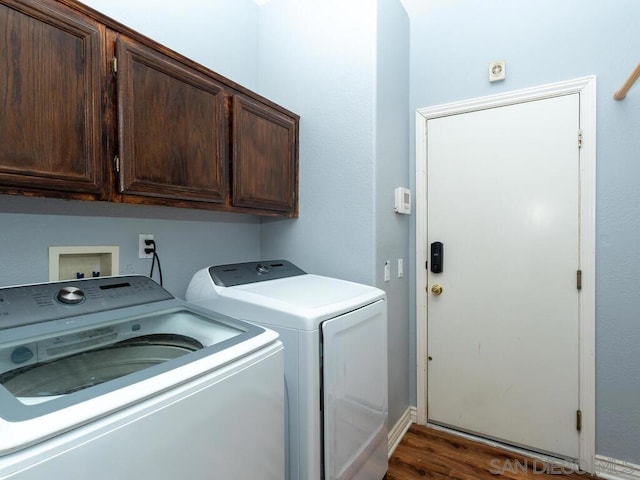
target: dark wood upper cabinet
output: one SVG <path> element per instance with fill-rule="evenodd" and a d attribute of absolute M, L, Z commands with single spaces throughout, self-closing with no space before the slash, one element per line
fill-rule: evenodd
<path fill-rule="evenodd" d="M 237 94 L 233 96 L 232 149 L 233 193 L 233 206 L 282 212 L 289 215 L 297 215 L 298 146 L 297 117 L 282 112 L 268 105 L 258 102 L 243 95 Z"/>
<path fill-rule="evenodd" d="M 102 159 L 102 108 L 103 80 L 106 69 L 104 65 L 104 26 L 64 6 L 48 2 L 21 2 L 4 0 L 0 6 L 0 184 L 3 191 L 18 189 L 27 193 L 33 190 L 38 190 L 92 194 L 86 198 L 100 198 L 103 187 L 104 163 Z"/>
<path fill-rule="evenodd" d="M 117 63 L 118 130 L 120 158 L 119 188 L 121 193 L 166 198 L 224 203 L 227 195 L 228 135 L 228 119 L 225 107 L 225 90 L 221 84 L 161 53 L 138 44 L 131 40 L 120 37 L 116 41 Z"/>
<path fill-rule="evenodd" d="M 0 192 L 195 208 L 264 215 L 298 216 L 298 116 L 291 112 L 75 0 L 0 0 Z"/>

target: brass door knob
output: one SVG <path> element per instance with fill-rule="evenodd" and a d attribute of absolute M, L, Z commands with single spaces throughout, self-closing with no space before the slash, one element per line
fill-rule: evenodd
<path fill-rule="evenodd" d="M 431 287 L 431 291 L 434 296 L 440 296 L 443 291 L 443 290 L 442 286 L 438 284 L 435 284 Z"/>

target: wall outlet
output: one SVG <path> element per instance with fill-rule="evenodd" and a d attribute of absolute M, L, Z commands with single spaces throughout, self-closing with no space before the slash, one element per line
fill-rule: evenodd
<path fill-rule="evenodd" d="M 150 247 L 145 244 L 145 240 L 151 240 L 155 239 L 153 234 L 139 234 L 139 258 L 150 258 L 154 257 L 152 253 L 147 253 L 145 252 L 145 248 L 149 248 Z"/>

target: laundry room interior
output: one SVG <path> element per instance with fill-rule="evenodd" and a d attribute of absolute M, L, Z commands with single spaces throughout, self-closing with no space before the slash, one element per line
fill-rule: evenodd
<path fill-rule="evenodd" d="M 193 274 L 211 266 L 284 259 L 305 272 L 375 287 L 387 295 L 387 376 L 387 421 L 389 449 L 394 450 L 411 424 L 424 422 L 421 360 L 420 295 L 433 302 L 431 284 L 422 283 L 433 256 L 425 267 L 419 214 L 419 166 L 421 109 L 587 78 L 594 83 L 595 138 L 585 139 L 594 148 L 594 250 L 588 287 L 594 294 L 592 411 L 581 419 L 593 439 L 580 443 L 580 459 L 587 455 L 589 472 L 611 480 L 640 479 L 640 240 L 640 90 L 636 85 L 621 101 L 612 98 L 640 62 L 640 3 L 634 0 L 484 0 L 198 0 L 168 1 L 82 0 L 82 4 L 228 79 L 233 88 L 245 88 L 299 116 L 295 209 L 287 214 L 196 208 L 164 206 L 159 202 L 82 200 L 10 183 L 12 174 L 0 176 L 0 287 L 42 283 L 50 281 L 50 247 L 118 246 L 118 275 L 148 275 L 160 261 L 164 288 L 177 299 L 185 299 Z M 141 234 L 152 234 L 158 259 L 139 257 Z M 397 213 L 396 190 L 400 186 L 411 196 L 409 214 Z M 504 62 L 504 79 L 489 81 L 491 62 Z M 549 292 L 543 282 L 528 296 L 543 304 Z M 0 103 L 4 112 L 16 101 L 0 90 Z M 73 0 L 37 0 L 44 5 L 81 3 Z M 0 0 L 0 7 L 6 10 L 23 1 Z M 470 228 L 465 240 L 472 245 L 479 232 Z M 539 345 L 539 356 L 547 355 L 546 344 Z M 446 203 L 461 201 L 452 195 Z"/>

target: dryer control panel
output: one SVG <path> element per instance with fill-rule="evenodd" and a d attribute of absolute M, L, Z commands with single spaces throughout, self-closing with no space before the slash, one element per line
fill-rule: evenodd
<path fill-rule="evenodd" d="M 306 274 L 306 272 L 286 260 L 274 260 L 270 261 L 250 262 L 213 266 L 209 268 L 209 274 L 216 285 L 227 287 L 296 276 Z"/>

